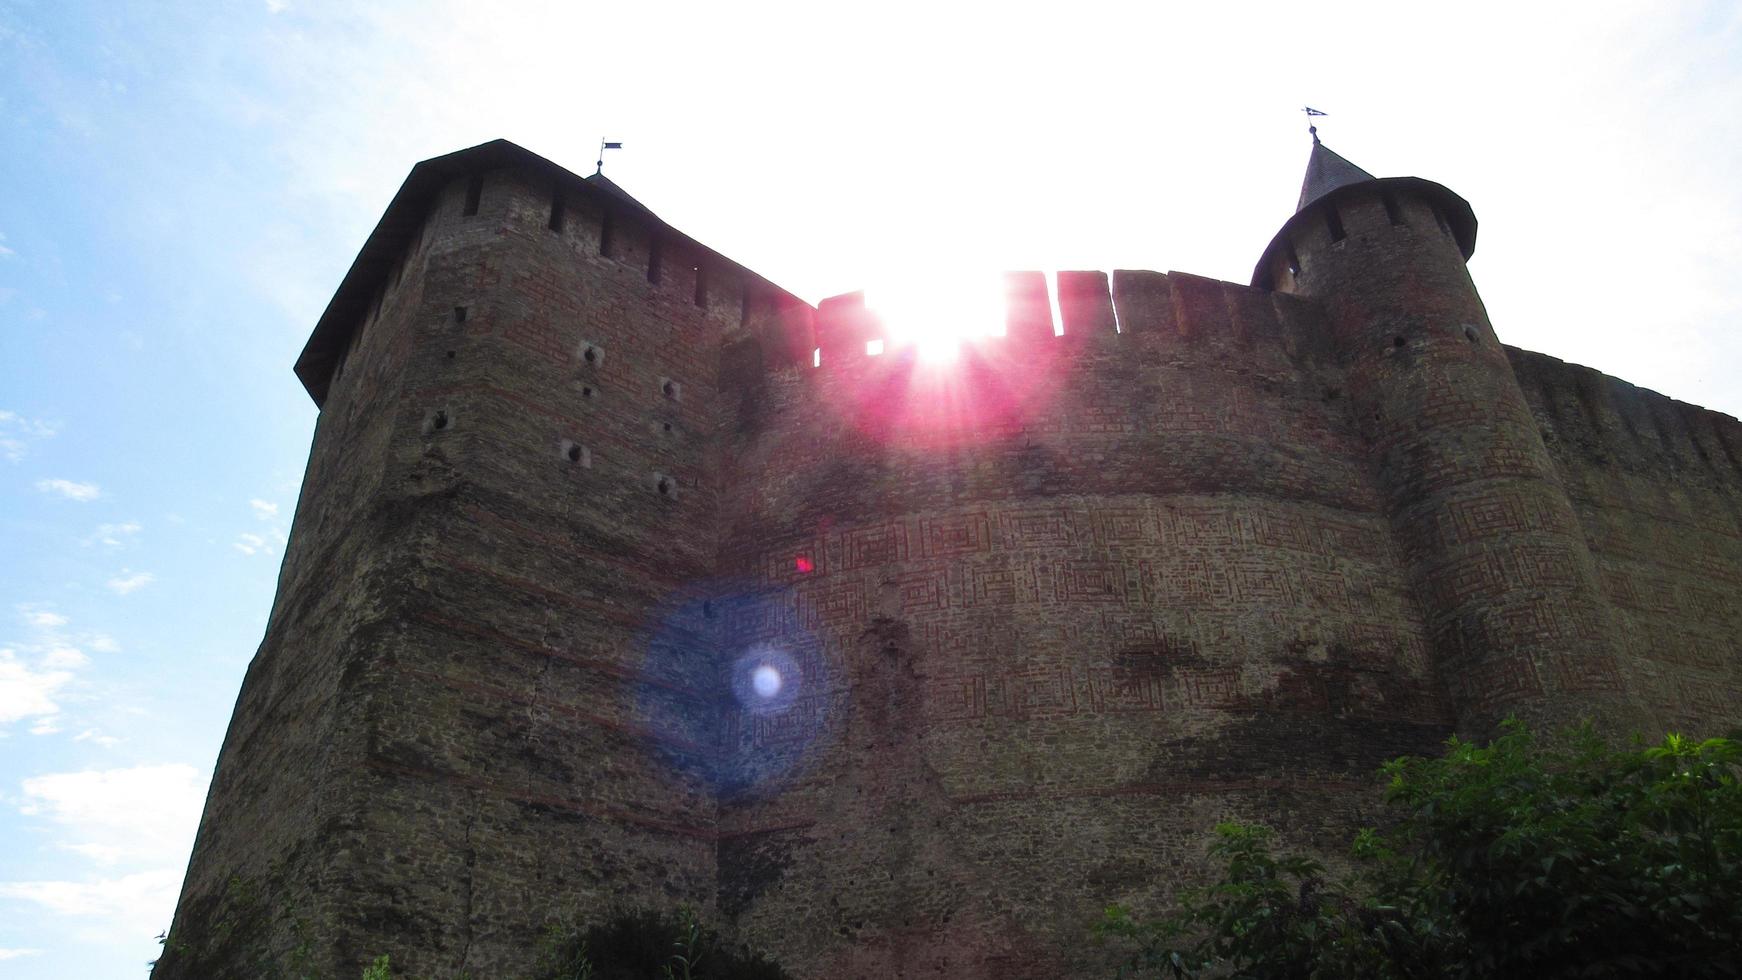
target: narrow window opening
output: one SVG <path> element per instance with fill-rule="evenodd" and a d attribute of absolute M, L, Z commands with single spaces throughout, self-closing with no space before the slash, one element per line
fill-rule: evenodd
<path fill-rule="evenodd" d="M 657 284 L 661 281 L 663 271 L 662 244 L 657 237 L 650 242 L 646 277 L 648 282 Z"/>
<path fill-rule="evenodd" d="M 453 308 L 454 323 L 464 323 L 467 319 L 467 307 L 463 306 L 457 306 Z"/>
<path fill-rule="evenodd" d="M 1381 194 L 1381 200 L 1387 215 L 1390 225 L 1399 226 L 1405 224 L 1397 199 L 1393 194 L 1387 192 Z"/>
<path fill-rule="evenodd" d="M 1332 244 L 1343 240 L 1347 237 L 1337 209 L 1332 204 L 1327 204 L 1324 209 L 1324 213 Z"/>
<path fill-rule="evenodd" d="M 660 494 L 664 496 L 670 496 L 673 488 L 673 481 L 666 477 L 660 477 L 657 483 L 657 489 Z"/>
<path fill-rule="evenodd" d="M 455 359 L 457 351 L 452 350 L 449 350 L 445 352 L 448 359 Z"/>
<path fill-rule="evenodd" d="M 679 397 L 680 389 L 676 382 L 669 380 L 663 380 L 661 388 L 662 394 L 668 399 L 675 400 Z"/>
<path fill-rule="evenodd" d="M 583 386 L 581 390 L 582 397 L 586 399 L 591 399 L 594 394 L 594 389 L 589 386 Z"/>
<path fill-rule="evenodd" d="M 1394 348 L 1403 348 L 1406 344 L 1406 338 L 1400 335 L 1394 337 L 1393 342 Z"/>
<path fill-rule="evenodd" d="M 483 184 L 483 175 L 473 175 L 468 182 L 462 216 L 473 216 L 477 214 L 479 209 Z"/>
<path fill-rule="evenodd" d="M 551 205 L 547 226 L 551 231 L 562 232 L 565 224 L 565 202 L 560 188 L 553 188 Z"/>
<path fill-rule="evenodd" d="M 708 288 L 706 270 L 698 264 L 694 269 L 694 280 L 695 284 L 693 298 L 694 306 L 705 308 L 708 304 Z"/>
<path fill-rule="evenodd" d="M 1466 338 L 1471 345 L 1480 345 L 1480 336 L 1474 328 L 1466 326 L 1463 331 Z"/>
<path fill-rule="evenodd" d="M 432 422 L 432 427 L 437 430 L 441 430 L 447 427 L 449 420 L 446 412 L 438 410 L 433 417 Z"/>
<path fill-rule="evenodd" d="M 583 360 L 588 364 L 596 364 L 598 360 L 598 353 L 596 349 L 590 346 L 583 351 Z"/>
<path fill-rule="evenodd" d="M 614 222 L 612 213 L 607 212 L 602 216 L 599 245 L 600 254 L 605 257 L 614 257 L 615 246 L 614 237 Z"/>
<path fill-rule="evenodd" d="M 578 445 L 571 444 L 568 448 L 566 454 L 568 460 L 572 463 L 578 463 L 582 457 L 582 448 Z"/>
<path fill-rule="evenodd" d="M 1287 248 L 1287 268 L 1290 276 L 1298 276 L 1300 269 L 1300 261 L 1297 253 L 1291 242 Z"/>
<path fill-rule="evenodd" d="M 667 421 L 662 424 L 662 431 L 669 434 L 673 432 L 673 426 L 671 422 Z"/>

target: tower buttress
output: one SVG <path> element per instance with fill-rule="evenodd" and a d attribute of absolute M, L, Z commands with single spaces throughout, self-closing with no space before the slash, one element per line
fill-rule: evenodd
<path fill-rule="evenodd" d="M 1467 202 L 1440 184 L 1414 177 L 1377 179 L 1315 141 L 1297 212 L 1274 237 L 1255 270 L 1254 285 L 1318 300 L 1327 313 L 1337 359 L 1347 378 L 1350 400 L 1384 492 L 1388 512 L 1432 631 L 1436 663 L 1463 732 L 1485 734 L 1509 714 L 1551 728 L 1588 715 L 1613 724 L 1634 724 L 1639 716 L 1614 653 L 1613 625 L 1583 533 L 1464 262 L 1475 249 L 1476 220 Z"/>

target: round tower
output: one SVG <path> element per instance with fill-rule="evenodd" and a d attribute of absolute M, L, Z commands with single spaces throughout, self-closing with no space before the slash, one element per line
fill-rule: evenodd
<path fill-rule="evenodd" d="M 1328 347 L 1345 379 L 1346 401 L 1367 443 L 1406 566 L 1431 630 L 1437 669 L 1451 697 L 1461 733 L 1484 734 L 1509 715 L 1549 729 L 1588 715 L 1619 727 L 1638 723 L 1614 649 L 1612 624 L 1583 532 L 1465 264 L 1474 251 L 1477 223 L 1468 202 L 1440 184 L 1414 177 L 1377 179 L 1319 143 L 1316 134 L 1297 210 L 1267 247 L 1254 273 L 1253 285 L 1316 300 L 1323 308 L 1331 334 Z"/>

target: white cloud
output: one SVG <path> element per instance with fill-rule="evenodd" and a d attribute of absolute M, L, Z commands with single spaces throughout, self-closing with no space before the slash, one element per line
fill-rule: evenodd
<path fill-rule="evenodd" d="M 27 623 L 36 628 L 51 629 L 65 626 L 69 621 L 66 617 L 59 614 L 26 606 L 20 608 Z"/>
<path fill-rule="evenodd" d="M 23 458 L 30 443 L 53 437 L 58 431 L 58 424 L 22 416 L 11 410 L 0 410 L 0 455 L 10 461 L 16 462 Z"/>
<path fill-rule="evenodd" d="M 76 672 L 91 662 L 82 647 L 106 653 L 117 652 L 121 647 L 112 637 L 101 633 L 70 633 L 65 629 L 71 621 L 65 616 L 30 603 L 17 605 L 18 614 L 31 631 L 29 642 L 0 650 L 0 726 L 30 719 L 30 732 L 39 736 L 61 732 L 59 696 L 77 679 Z"/>
<path fill-rule="evenodd" d="M 149 862 L 188 854 L 203 805 L 210 775 L 184 763 L 48 774 L 23 780 L 18 808 L 21 814 L 50 822 L 62 831 L 56 846 L 110 866 L 128 859 Z"/>
<path fill-rule="evenodd" d="M 98 525 L 89 536 L 81 542 L 85 546 L 100 545 L 111 548 L 119 548 L 128 545 L 142 530 L 142 525 L 134 520 L 121 523 L 106 523 Z"/>
<path fill-rule="evenodd" d="M 99 487 L 93 483 L 76 482 L 60 478 L 39 480 L 35 486 L 40 492 L 57 494 L 78 502 L 87 502 L 98 498 L 101 494 Z"/>
<path fill-rule="evenodd" d="M 268 541 L 259 535 L 243 532 L 232 546 L 246 555 L 252 555 L 268 549 Z"/>
<path fill-rule="evenodd" d="M 47 669 L 27 662 L 19 658 L 17 651 L 9 648 L 0 648 L 0 724 L 8 724 L 28 718 L 49 718 L 58 714 L 60 709 L 55 697 L 73 678 L 73 673 L 64 669 Z"/>
<path fill-rule="evenodd" d="M 89 664 L 89 658 L 76 647 L 66 646 L 56 646 L 49 649 L 42 659 L 44 666 L 59 669 L 67 669 L 83 667 Z"/>
<path fill-rule="evenodd" d="M 288 0 L 265 0 L 265 5 L 268 12 L 275 15 L 284 11 L 289 8 L 289 4 Z"/>
<path fill-rule="evenodd" d="M 159 868 L 118 877 L 86 881 L 40 881 L 0 882 L 0 897 L 33 902 L 61 915 L 105 918 L 118 922 L 122 931 L 149 935 L 171 919 L 182 875 L 180 868 Z"/>
<path fill-rule="evenodd" d="M 102 734 L 98 729 L 85 729 L 73 737 L 74 742 L 88 742 L 107 748 L 117 745 L 121 740 L 116 737 Z"/>
<path fill-rule="evenodd" d="M 31 956 L 41 955 L 42 950 L 33 948 L 0 948 L 0 962 L 8 960 Z"/>
<path fill-rule="evenodd" d="M 256 517 L 262 520 L 269 520 L 277 516 L 279 509 L 278 504 L 255 498 L 248 501 Z"/>
<path fill-rule="evenodd" d="M 6 239 L 6 235 L 0 231 L 0 259 L 7 259 L 15 256 L 16 252 L 3 244 Z"/>
<path fill-rule="evenodd" d="M 58 880 L 0 881 L 0 899 L 34 903 L 58 915 L 95 920 L 104 936 L 132 933 L 144 938 L 158 931 L 172 917 L 186 854 L 191 850 L 210 774 L 184 763 L 46 774 L 22 780 L 21 793 L 13 800 L 20 815 L 49 829 L 54 847 L 105 869 L 81 879 L 75 871 Z"/>
<path fill-rule="evenodd" d="M 140 572 L 134 573 L 127 569 L 123 569 L 119 575 L 108 580 L 107 587 L 119 595 L 127 595 L 153 582 L 156 577 L 150 572 Z"/>

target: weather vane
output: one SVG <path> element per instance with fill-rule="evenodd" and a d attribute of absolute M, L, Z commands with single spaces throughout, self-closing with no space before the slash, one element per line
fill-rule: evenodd
<path fill-rule="evenodd" d="M 614 142 L 602 140 L 599 156 L 596 166 L 595 174 L 602 174 L 603 159 L 605 151 L 622 148 L 623 142 Z"/>
<path fill-rule="evenodd" d="M 1328 114 L 1324 112 L 1310 107 L 1303 107 L 1303 111 L 1309 119 L 1309 132 L 1312 136 L 1314 142 L 1318 144 L 1317 126 L 1311 121 L 1316 117 L 1321 117 Z"/>

